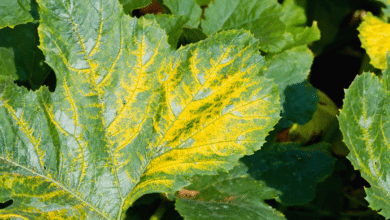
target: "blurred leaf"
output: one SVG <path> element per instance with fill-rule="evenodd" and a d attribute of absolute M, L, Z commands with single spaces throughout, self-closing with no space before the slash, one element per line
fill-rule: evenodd
<path fill-rule="evenodd" d="M 39 88 L 43 83 L 49 74 L 52 69 L 46 64 L 44 56 L 42 52 L 38 47 L 39 43 L 39 39 L 37 30 L 38 26 L 37 24 L 29 23 L 16 26 L 14 29 L 9 28 L 5 28 L 0 30 L 0 47 L 11 48 L 14 52 L 15 58 L 14 60 L 19 80 L 17 81 L 26 82 L 28 86 L 27 87 L 35 90 Z"/>
<path fill-rule="evenodd" d="M 182 28 L 184 25 L 188 20 L 189 19 L 183 16 L 178 16 L 165 14 L 161 15 L 148 14 L 144 16 L 144 17 L 148 19 L 155 19 L 158 24 L 159 24 L 161 28 L 163 28 L 168 36 L 168 42 L 171 46 L 172 50 L 177 48 L 180 35 L 182 32 Z"/>
<path fill-rule="evenodd" d="M 264 200 L 275 198 L 280 193 L 276 190 L 269 187 L 262 181 L 255 181 L 247 172 L 248 168 L 242 163 L 241 163 L 228 173 L 221 173 L 216 176 L 203 176 L 197 175 L 192 178 L 192 184 L 184 189 L 177 193 L 176 209 L 183 215 L 185 219 L 194 220 L 208 219 L 213 220 L 218 220 L 222 219 L 227 220 L 232 219 L 251 220 L 255 219 L 260 220 L 272 219 L 279 220 L 285 219 L 282 214 L 264 202 Z"/>
<path fill-rule="evenodd" d="M 214 0 L 205 10 L 204 15 L 206 20 L 202 20 L 201 26 L 205 34 L 209 36 L 212 34 L 222 30 L 237 29 L 243 29 L 250 30 L 260 42 L 260 49 L 266 52 L 279 52 L 286 44 L 286 42 L 290 36 L 285 35 L 285 24 L 281 21 L 282 11 L 282 7 L 278 4 L 276 0 L 258 0 L 260 1 L 244 0 L 239 1 L 233 0 Z"/>
<path fill-rule="evenodd" d="M 199 29 L 189 28 L 184 27 L 182 30 L 182 32 L 179 38 L 179 45 L 185 45 L 198 42 L 199 41 L 206 39 L 207 37 L 203 32 L 203 31 Z"/>
<path fill-rule="evenodd" d="M 202 13 L 202 11 L 199 5 L 197 4 L 196 4 L 195 0 L 184 0 L 186 1 L 178 0 L 164 0 L 164 4 L 171 10 L 172 14 L 177 15 L 181 15 L 186 17 L 190 20 L 185 24 L 193 28 L 198 28 L 200 22 L 200 18 Z"/>
<path fill-rule="evenodd" d="M 349 12 L 350 14 L 351 8 L 350 1 L 330 0 L 295 0 L 298 5 L 305 8 L 307 18 L 307 22 L 311 23 L 317 20 L 318 24 L 318 27 L 321 31 L 321 39 L 313 44 L 311 48 L 315 54 L 320 54 L 326 49 L 329 44 L 333 43 L 340 29 L 340 25 Z"/>
<path fill-rule="evenodd" d="M 241 160 L 249 168 L 248 172 L 254 179 L 265 182 L 268 187 L 278 190 L 282 193 L 276 200 L 286 205 L 294 205 L 307 203 L 314 199 L 315 195 L 315 189 L 318 182 L 322 181 L 331 174 L 334 168 L 335 158 L 331 157 L 330 145 L 325 143 L 320 143 L 302 148 L 296 143 L 268 143 L 268 146 L 263 148 L 252 155 L 243 157 Z"/>
<path fill-rule="evenodd" d="M 291 138 L 295 141 L 299 141 L 303 145 L 317 137 L 321 136 L 328 128 L 335 119 L 336 121 L 336 116 L 338 113 L 337 107 L 334 102 L 321 91 L 315 89 L 315 94 L 312 96 L 318 97 L 317 99 L 315 111 L 312 116 L 311 120 L 303 124 L 295 123 L 290 130 L 290 137 L 295 136 L 295 138 Z"/>
<path fill-rule="evenodd" d="M 152 3 L 152 0 L 119 0 L 119 2 L 123 5 L 123 9 L 126 14 L 130 14 L 133 10 L 142 8 L 146 6 L 147 6 Z"/>
<path fill-rule="evenodd" d="M 16 74 L 16 70 L 14 62 L 14 54 L 12 49 L 8 49 L 6 48 L 0 47 L 0 70 L 2 70 L 0 73 L 0 75 L 5 76 L 10 76 L 15 80 L 17 80 L 18 79 L 18 75 Z"/>
<path fill-rule="evenodd" d="M 385 6 L 386 7 L 382 7 L 382 12 L 388 17 L 390 17 L 390 4 L 389 0 L 375 0 L 378 1 L 384 4 Z"/>
<path fill-rule="evenodd" d="M 387 69 L 386 52 L 390 50 L 390 44 L 388 40 L 390 36 L 390 24 L 384 22 L 373 16 L 369 11 L 360 25 L 358 29 L 360 33 L 359 35 L 360 41 L 361 39 L 362 46 L 366 51 L 370 58 L 370 63 L 376 68 L 383 69 Z"/>
<path fill-rule="evenodd" d="M 204 6 L 209 4 L 212 0 L 195 0 L 198 5 L 200 6 Z"/>
<path fill-rule="evenodd" d="M 1 0 L 0 3 L 0 29 L 6 27 L 14 28 L 14 26 L 21 24 L 25 24 L 34 20 L 30 13 L 29 14 L 30 9 L 31 11 L 30 0 Z"/>
<path fill-rule="evenodd" d="M 310 71 L 311 66 L 313 62 L 314 57 L 311 51 L 310 51 L 305 44 L 304 46 L 300 46 L 289 49 L 276 54 L 266 54 L 266 65 L 265 74 L 268 78 L 272 78 L 277 85 L 278 85 L 278 89 L 280 98 L 280 101 L 283 105 L 285 98 L 284 91 L 287 86 L 303 82 L 308 76 Z"/>
<path fill-rule="evenodd" d="M 283 108 L 284 110 L 281 114 L 282 117 L 294 123 L 298 124 L 303 125 L 309 122 L 312 118 L 317 108 L 319 97 L 316 89 L 312 86 L 305 80 L 303 82 L 287 86 L 284 91 L 285 101 L 283 104 Z"/>
<path fill-rule="evenodd" d="M 303 26 L 305 25 L 307 20 L 304 7 L 300 5 L 294 0 L 284 0 L 283 4 L 282 5 L 284 14 L 281 16 L 281 20 L 285 23 L 287 27 Z"/>

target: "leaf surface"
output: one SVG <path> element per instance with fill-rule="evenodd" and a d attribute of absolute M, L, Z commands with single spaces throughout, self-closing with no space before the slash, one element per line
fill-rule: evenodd
<path fill-rule="evenodd" d="M 16 73 L 16 69 L 14 61 L 14 53 L 12 49 L 11 49 L 0 47 L 0 69 L 2 70 L 0 74 L 0 75 L 5 76 L 11 76 L 14 80 L 18 79 L 18 75 Z"/>
<path fill-rule="evenodd" d="M 344 105 L 338 118 L 343 136 L 343 140 L 351 152 L 347 157 L 351 162 L 355 169 L 359 170 L 363 178 L 367 180 L 371 187 L 365 189 L 367 195 L 366 199 L 370 204 L 369 206 L 374 210 L 380 210 L 379 214 L 390 219 L 390 198 L 389 194 L 390 188 L 388 183 L 389 179 L 389 160 L 390 156 L 389 152 L 390 126 L 390 116 L 389 112 L 390 108 L 389 85 L 389 78 L 390 72 L 388 68 L 383 74 L 383 78 L 379 78 L 372 73 L 364 73 L 356 77 L 349 88 L 345 92 Z M 390 63 L 390 55 L 387 56 L 388 66 Z"/>
<path fill-rule="evenodd" d="M 331 156 L 330 149 L 330 144 L 324 143 L 320 143 L 306 147 L 302 147 L 297 143 L 267 143 L 263 148 L 252 155 L 246 156 L 241 159 L 248 168 L 248 173 L 256 180 L 264 181 L 268 187 L 278 190 L 281 194 L 276 200 L 286 205 L 291 205 L 306 204 L 315 198 L 315 190 L 318 182 L 322 181 L 331 174 L 334 168 L 335 158 Z"/>
<path fill-rule="evenodd" d="M 33 18 L 29 12 L 31 10 L 30 1 L 31 0 L 1 0 L 0 3 L 0 29 L 6 27 L 15 28 L 13 27 L 20 24 L 24 24 L 33 21 Z"/>
<path fill-rule="evenodd" d="M 83 1 L 39 0 L 41 21 L 39 29 L 40 45 L 48 63 L 57 74 L 57 88 L 53 94 L 43 87 L 34 92 L 16 86 L 10 77 L 0 77 L 0 116 L 0 159 L 2 174 L 0 180 L 1 201 L 12 199 L 14 203 L 5 209 L 0 210 L 0 218 L 13 216 L 36 219 L 58 218 L 71 219 L 117 219 L 124 217 L 126 209 L 138 198 L 147 193 L 174 192 L 189 184 L 189 177 L 195 174 L 216 174 L 233 168 L 242 156 L 251 154 L 263 144 L 266 136 L 278 119 L 280 108 L 277 86 L 263 75 L 264 59 L 258 52 L 258 41 L 246 30 L 222 32 L 204 41 L 183 47 L 176 51 L 171 49 L 165 33 L 154 21 L 132 18 L 124 14 L 118 1 Z"/>
<path fill-rule="evenodd" d="M 266 62 L 266 67 L 264 71 L 266 76 L 275 80 L 273 81 L 278 85 L 278 89 L 280 98 L 280 102 L 283 104 L 285 100 L 284 92 L 287 86 L 303 82 L 309 75 L 310 69 L 314 59 L 312 52 L 305 46 L 300 46 L 291 48 L 275 54 L 267 54 L 265 58 Z"/>
<path fill-rule="evenodd" d="M 189 19 L 186 17 L 166 14 L 160 15 L 150 14 L 146 14 L 144 17 L 148 19 L 155 19 L 158 24 L 159 24 L 161 28 L 163 28 L 168 36 L 168 43 L 171 45 L 172 49 L 176 49 L 178 44 L 180 33 L 181 35 L 182 29 L 182 28 Z"/>
<path fill-rule="evenodd" d="M 262 0 L 258 1 L 246 0 L 239 1 L 233 0 L 214 0 L 205 10 L 204 15 L 206 20 L 202 20 L 201 27 L 206 35 L 210 35 L 218 31 L 232 29 L 242 29 L 250 30 L 260 42 L 260 49 L 266 52 L 276 52 L 281 50 L 286 44 L 286 37 L 285 33 L 286 25 L 282 22 L 280 18 L 282 14 L 282 7 L 278 4 L 276 0 Z"/>
<path fill-rule="evenodd" d="M 202 13 L 202 11 L 200 7 L 195 1 L 196 0 L 187 0 L 183 1 L 179 0 L 164 0 L 164 4 L 171 10 L 172 14 L 177 15 L 186 16 L 189 20 L 186 24 L 191 27 L 194 28 L 198 28 L 200 22 L 200 18 Z"/>
<path fill-rule="evenodd" d="M 185 219 L 194 220 L 208 219 L 215 220 L 223 219 L 230 220 L 238 219 L 247 220 L 258 219 L 256 220 L 268 219 L 281 220 L 285 219 L 284 215 L 273 208 L 263 201 L 273 199 L 282 193 L 268 186 L 262 181 L 256 181 L 247 173 L 248 169 L 241 161 L 240 164 L 227 173 L 221 173 L 215 176 L 195 176 L 191 179 L 194 183 L 177 193 L 176 208 Z"/>
<path fill-rule="evenodd" d="M 122 5 L 123 5 L 123 9 L 126 13 L 130 14 L 133 10 L 142 8 L 152 3 L 152 0 L 119 0 Z"/>
<path fill-rule="evenodd" d="M 384 22 L 374 16 L 369 12 L 364 18 L 364 20 L 358 28 L 359 32 L 359 37 L 363 47 L 366 51 L 370 58 L 370 63 L 376 68 L 383 69 L 387 69 L 386 53 L 390 48 L 390 44 L 388 40 L 390 36 L 390 24 Z"/>
<path fill-rule="evenodd" d="M 38 47 L 39 43 L 38 31 L 37 30 L 39 25 L 31 23 L 26 24 L 22 24 L 17 26 L 13 29 L 9 28 L 4 28 L 0 30 L 0 47 L 7 48 L 12 48 L 15 54 L 14 58 L 14 62 L 16 67 L 17 74 L 20 82 L 26 85 L 26 87 L 31 88 L 34 90 L 38 89 L 43 83 L 51 71 L 52 69 L 44 62 L 45 60 L 44 56 L 42 52 Z"/>

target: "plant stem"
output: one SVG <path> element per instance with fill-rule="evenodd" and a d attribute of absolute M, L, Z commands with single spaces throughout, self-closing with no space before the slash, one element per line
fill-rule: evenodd
<path fill-rule="evenodd" d="M 168 207 L 170 203 L 165 201 L 161 202 L 155 213 L 150 217 L 150 220 L 160 220 L 164 214 Z"/>

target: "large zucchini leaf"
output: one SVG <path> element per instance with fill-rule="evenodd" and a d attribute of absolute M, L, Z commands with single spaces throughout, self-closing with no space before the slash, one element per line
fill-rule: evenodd
<path fill-rule="evenodd" d="M 362 177 L 368 181 L 371 187 L 365 189 L 367 195 L 366 199 L 370 204 L 369 206 L 374 210 L 380 210 L 379 214 L 383 215 L 386 219 L 390 218 L 390 198 L 389 193 L 390 189 L 389 180 L 389 160 L 390 156 L 389 152 L 390 126 L 389 110 L 390 70 L 389 68 L 390 60 L 389 52 L 387 55 L 387 70 L 384 71 L 382 77 L 378 77 L 371 73 L 366 72 L 356 78 L 345 92 L 345 97 L 344 104 L 339 117 L 340 126 L 343 136 L 343 140 L 351 152 L 347 157 L 355 168 L 360 170 Z"/>
<path fill-rule="evenodd" d="M 45 86 L 34 92 L 15 85 L 11 77 L 0 76 L 0 171 L 0 202 L 14 200 L 12 205 L 0 211 L 0 218 L 59 219 L 118 219 L 124 217 L 126 209 L 138 198 L 147 193 L 160 192 L 172 193 L 190 184 L 189 179 L 192 175 L 215 174 L 228 171 L 237 165 L 240 157 L 251 154 L 262 146 L 268 133 L 279 119 L 280 106 L 277 86 L 263 75 L 264 59 L 259 53 L 259 43 L 248 31 L 223 31 L 203 41 L 183 47 L 176 51 L 171 49 L 164 31 L 154 22 L 144 19 L 131 18 L 124 14 L 117 0 L 104 1 L 92 0 L 39 0 L 41 21 L 39 29 L 40 47 L 57 77 L 57 87 L 53 94 Z"/>

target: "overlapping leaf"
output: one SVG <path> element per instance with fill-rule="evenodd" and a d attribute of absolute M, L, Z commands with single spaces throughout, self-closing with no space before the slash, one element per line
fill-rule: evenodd
<path fill-rule="evenodd" d="M 387 0 L 376 0 L 382 3 L 382 5 L 383 3 L 385 7 L 383 7 L 381 8 L 383 13 L 388 17 L 390 17 L 390 2 Z"/>
<path fill-rule="evenodd" d="M 199 25 L 202 12 L 201 8 L 200 7 L 195 1 L 196 0 L 188 0 L 184 1 L 180 0 L 164 0 L 164 3 L 170 10 L 174 15 L 179 15 L 187 17 L 189 19 L 187 23 L 186 24 L 191 27 L 196 29 Z"/>
<path fill-rule="evenodd" d="M 0 3 L 0 29 L 8 26 L 8 27 L 12 28 L 17 25 L 22 24 L 24 24 L 33 21 L 33 18 L 29 12 L 31 9 L 30 4 L 30 0 L 1 0 Z"/>
<path fill-rule="evenodd" d="M 268 78 L 272 78 L 278 86 L 279 95 L 282 103 L 285 101 L 284 92 L 287 86 L 299 83 L 303 81 L 308 77 L 310 70 L 314 57 L 311 51 L 305 45 L 289 49 L 276 54 L 270 54 L 266 55 L 266 65 L 265 74 Z"/>
<path fill-rule="evenodd" d="M 164 31 L 150 20 L 131 18 L 124 14 L 118 1 L 53 1 L 39 0 L 41 23 L 39 30 L 41 46 L 47 61 L 57 74 L 57 89 L 51 94 L 45 86 L 33 93 L 16 86 L 11 78 L 0 77 L 0 115 L 5 116 L 0 118 L 0 168 L 3 174 L 0 180 L 0 201 L 13 200 L 13 205 L 0 211 L 0 218 L 19 217 L 35 219 L 53 218 L 76 219 L 117 218 L 124 215 L 126 208 L 142 195 L 154 192 L 174 192 L 189 184 L 188 178 L 195 174 L 214 174 L 231 169 L 243 155 L 251 154 L 263 144 L 265 137 L 279 118 L 278 92 L 275 83 L 261 75 L 264 61 L 258 52 L 258 42 L 249 32 L 241 31 L 222 32 L 202 42 L 184 47 L 177 51 L 171 51 Z"/>
<path fill-rule="evenodd" d="M 240 164 L 227 173 L 221 173 L 215 176 L 203 176 L 197 175 L 191 179 L 195 182 L 178 193 L 177 194 L 176 209 L 187 219 L 199 220 L 204 219 L 217 220 L 222 219 L 227 220 L 234 219 L 250 220 L 257 219 L 255 220 L 268 219 L 281 220 L 285 219 L 283 214 L 279 212 L 264 202 L 264 200 L 273 199 L 282 193 L 266 185 L 264 181 L 257 181 L 247 173 L 248 169 L 241 161 Z"/>
<path fill-rule="evenodd" d="M 0 69 L 2 70 L 0 74 L 0 75 L 5 76 L 11 76 L 14 80 L 18 79 L 18 77 L 16 73 L 16 70 L 14 60 L 14 53 L 12 49 L 4 48 L 0 47 Z"/>
<path fill-rule="evenodd" d="M 153 2 L 151 1 L 153 0 L 135 0 L 137 1 L 131 0 L 119 0 L 120 2 L 123 6 L 124 11 L 127 13 L 131 13 L 134 9 L 138 9 L 146 6 Z"/>
<path fill-rule="evenodd" d="M 166 14 L 161 15 L 147 14 L 146 13 L 145 18 L 150 19 L 155 19 L 156 21 L 160 26 L 162 28 L 165 30 L 168 36 L 168 42 L 174 50 L 175 49 L 178 48 L 177 47 L 180 35 L 182 32 L 182 28 L 184 25 L 189 19 L 183 16 L 170 15 Z"/>
<path fill-rule="evenodd" d="M 236 29 L 242 29 L 250 30 L 261 43 L 261 49 L 267 52 L 276 52 L 281 50 L 285 45 L 287 41 L 285 33 L 286 25 L 279 19 L 282 14 L 282 7 L 278 4 L 276 0 L 261 0 L 259 1 L 243 0 L 238 1 L 234 0 L 214 0 L 206 9 L 204 13 L 205 19 L 202 21 L 201 26 L 206 34 L 209 35 L 221 30 Z"/>
<path fill-rule="evenodd" d="M 17 25 L 14 29 L 6 28 L 0 30 L 0 48 L 9 48 L 13 50 L 15 55 L 14 57 L 14 62 L 16 66 L 17 74 L 20 81 L 28 87 L 34 89 L 38 89 L 42 84 L 50 73 L 51 69 L 44 61 L 45 61 L 42 51 L 38 49 L 39 42 L 37 30 L 37 24 L 28 23 L 28 24 Z"/>

